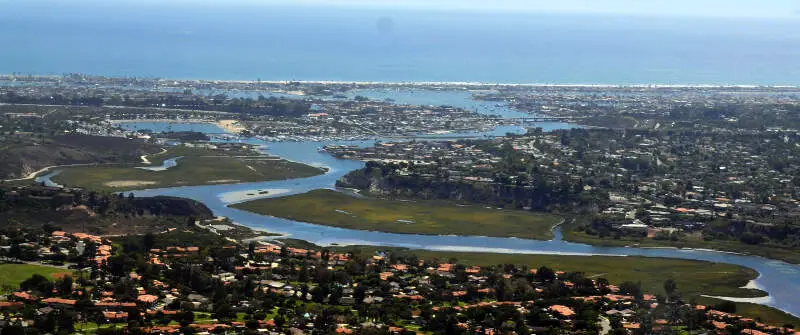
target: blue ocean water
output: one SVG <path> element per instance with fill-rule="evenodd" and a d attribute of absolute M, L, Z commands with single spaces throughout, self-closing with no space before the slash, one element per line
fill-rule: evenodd
<path fill-rule="evenodd" d="M 779 21 L 691 18 L 625 17 L 559 14 L 518 14 L 362 9 L 269 4 L 231 6 L 161 2 L 93 1 L 28 0 L 24 1 L 0 1 L 0 73 L 58 74 L 72 72 L 120 76 L 146 76 L 191 79 L 388 81 L 470 81 L 496 83 L 727 84 L 800 85 L 800 19 Z"/>

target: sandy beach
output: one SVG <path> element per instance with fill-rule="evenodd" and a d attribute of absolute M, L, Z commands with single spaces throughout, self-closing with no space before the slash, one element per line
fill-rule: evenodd
<path fill-rule="evenodd" d="M 749 303 L 760 304 L 764 305 L 769 304 L 772 300 L 771 296 L 767 295 L 768 296 L 750 298 L 730 297 L 717 296 L 705 295 L 700 296 L 735 302 Z"/>
<path fill-rule="evenodd" d="M 227 119 L 225 120 L 220 120 L 216 122 L 216 125 L 223 129 L 227 132 L 237 134 L 242 131 L 246 130 L 246 126 L 245 128 L 238 120 L 233 120 Z"/>
<path fill-rule="evenodd" d="M 290 191 L 289 189 L 254 189 L 250 190 L 246 190 L 230 192 L 222 194 L 219 198 L 225 203 L 228 204 L 238 203 L 253 200 L 286 193 Z"/>
<path fill-rule="evenodd" d="M 131 123 L 139 123 L 143 122 L 152 123 L 214 123 L 206 119 L 179 119 L 181 120 L 175 119 L 116 119 L 114 120 L 108 120 L 108 122 L 112 124 Z"/>

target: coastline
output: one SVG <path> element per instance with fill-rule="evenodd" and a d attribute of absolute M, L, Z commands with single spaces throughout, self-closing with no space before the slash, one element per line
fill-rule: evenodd
<path fill-rule="evenodd" d="M 739 303 L 750 303 L 762 305 L 768 305 L 772 301 L 772 297 L 769 295 L 761 297 L 747 298 L 728 297 L 707 295 L 704 294 L 699 296 L 703 297 L 717 299 L 722 300 Z M 792 316 L 794 314 L 784 311 Z"/>
<path fill-rule="evenodd" d="M 420 87 L 427 86 L 474 87 L 557 87 L 567 88 L 571 87 L 580 88 L 769 88 L 800 89 L 800 85 L 780 84 L 761 85 L 755 84 L 708 83 L 698 84 L 632 83 L 546 83 L 539 82 L 525 83 L 496 83 L 468 81 L 464 82 L 454 81 L 375 81 L 353 80 L 281 80 L 277 79 L 269 80 L 204 79 L 192 78 L 154 78 L 151 80 L 166 83 L 185 82 L 231 84 L 270 84 L 287 85 L 292 83 L 326 85 L 363 85 L 402 86 L 416 86 Z M 22 79 L 34 79 L 32 80 L 19 80 L 12 74 L 0 74 L 0 80 L 26 82 L 36 82 L 36 79 L 47 79 L 52 80 L 64 77 L 60 75 L 38 75 L 26 76 Z M 112 76 L 90 75 L 102 78 L 118 78 Z"/>
<path fill-rule="evenodd" d="M 217 123 L 214 121 L 202 119 L 186 119 L 182 120 L 170 119 L 119 119 L 117 120 L 108 120 L 108 122 L 112 124 L 127 123 L 139 123 L 143 122 L 152 123 L 194 123 L 213 124 Z"/>

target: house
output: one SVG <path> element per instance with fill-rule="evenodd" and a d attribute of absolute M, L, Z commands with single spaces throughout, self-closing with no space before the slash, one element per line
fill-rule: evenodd
<path fill-rule="evenodd" d="M 117 322 L 126 321 L 128 317 L 128 313 L 126 312 L 114 312 L 104 311 L 102 313 L 105 319 L 110 322 Z"/>
<path fill-rule="evenodd" d="M 77 301 L 75 300 L 70 299 L 54 298 L 46 298 L 48 299 L 43 299 L 42 302 L 52 306 L 67 307 L 74 307 Z"/>
<path fill-rule="evenodd" d="M 158 297 L 154 295 L 146 294 L 142 294 L 137 297 L 137 301 L 138 301 L 146 305 L 151 305 L 155 303 L 158 299 Z"/>
<path fill-rule="evenodd" d="M 566 306 L 560 305 L 552 305 L 547 309 L 553 312 L 557 313 L 564 317 L 570 317 L 576 314 L 572 309 Z"/>

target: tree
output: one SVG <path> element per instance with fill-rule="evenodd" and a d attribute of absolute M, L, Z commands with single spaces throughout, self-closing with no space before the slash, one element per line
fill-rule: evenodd
<path fill-rule="evenodd" d="M 601 277 L 596 280 L 597 286 L 600 291 L 601 294 L 606 294 L 610 292 L 608 286 L 609 288 L 610 283 L 609 282 L 606 278 Z"/>
<path fill-rule="evenodd" d="M 357 305 L 361 305 L 366 297 L 366 289 L 363 285 L 359 285 L 355 290 L 353 297 L 354 297 L 355 303 Z"/>
<path fill-rule="evenodd" d="M 629 282 L 631 281 L 627 281 L 620 284 L 619 288 L 621 293 L 635 297 L 637 300 L 641 300 L 642 296 L 641 285 L 637 283 Z"/>
<path fill-rule="evenodd" d="M 186 310 L 188 311 L 185 311 L 179 315 L 179 321 L 182 327 L 188 327 L 188 325 L 194 322 L 194 313 L 191 311 Z"/>
<path fill-rule="evenodd" d="M 146 252 L 153 248 L 155 244 L 155 237 L 153 233 L 149 232 L 143 236 L 143 244 L 145 248 Z"/>
<path fill-rule="evenodd" d="M 251 258 L 252 258 L 256 255 L 255 254 L 256 245 L 254 241 L 251 241 L 248 245 L 248 253 Z"/>
<path fill-rule="evenodd" d="M 258 320 L 252 319 L 245 321 L 245 327 L 249 328 L 247 329 L 255 330 L 259 328 L 259 325 Z"/>
<path fill-rule="evenodd" d="M 0 335 L 24 335 L 25 331 L 23 327 L 15 325 L 11 326 L 4 327 L 0 333 Z"/>
<path fill-rule="evenodd" d="M 317 286 L 312 289 L 310 293 L 311 293 L 313 301 L 318 303 L 322 303 L 327 296 L 327 293 L 325 289 L 320 286 Z"/>
<path fill-rule="evenodd" d="M 274 318 L 274 322 L 276 326 L 276 327 L 281 328 L 286 324 L 286 317 L 281 313 L 282 309 L 279 309 L 278 313 Z"/>
<path fill-rule="evenodd" d="M 712 309 L 728 313 L 736 313 L 737 308 L 735 303 L 730 301 L 724 301 L 720 303 L 713 306 Z"/>
<path fill-rule="evenodd" d="M 307 283 L 309 280 L 309 273 L 307 268 L 304 264 L 300 269 L 298 275 L 298 281 L 302 283 Z"/>
<path fill-rule="evenodd" d="M 231 307 L 228 303 L 222 303 L 218 304 L 215 304 L 214 309 L 214 314 L 216 318 L 221 319 L 227 319 L 231 317 L 233 313 L 233 311 Z"/>
<path fill-rule="evenodd" d="M 9 257 L 13 259 L 19 259 L 22 253 L 22 250 L 18 243 L 12 243 L 9 250 L 8 254 L 8 258 Z"/>
<path fill-rule="evenodd" d="M 81 255 L 80 263 L 84 266 L 89 263 L 89 266 L 96 267 L 97 265 L 94 258 L 97 252 L 98 246 L 94 241 L 85 241 L 84 244 L 83 251 Z"/>
<path fill-rule="evenodd" d="M 667 302 L 672 297 L 674 293 L 677 288 L 677 286 L 676 282 L 672 279 L 667 279 L 664 283 L 664 289 L 667 295 Z"/>
<path fill-rule="evenodd" d="M 51 233 L 55 231 L 60 229 L 54 226 L 49 223 L 46 224 L 42 226 L 42 228 L 45 232 L 48 235 L 53 234 Z M 2 195 L 1 193 L 0 196 Z"/>
<path fill-rule="evenodd" d="M 63 310 L 58 314 L 58 322 L 59 332 L 72 333 L 74 330 L 75 316 L 74 312 Z"/>
<path fill-rule="evenodd" d="M 56 284 L 59 294 L 64 295 L 68 295 L 72 293 L 73 279 L 71 276 L 68 275 L 66 276 L 56 282 Z"/>
<path fill-rule="evenodd" d="M 43 276 L 35 274 L 28 279 L 24 281 L 20 284 L 20 289 L 24 291 L 35 291 L 47 295 L 51 294 L 53 288 L 53 284 L 49 280 Z"/>
<path fill-rule="evenodd" d="M 56 324 L 56 320 L 54 314 L 56 313 L 47 313 L 36 320 L 35 324 L 37 329 L 41 331 L 46 333 L 50 333 L 54 332 Z"/>
<path fill-rule="evenodd" d="M 542 281 L 551 281 L 555 279 L 556 275 L 554 271 L 547 267 L 543 266 L 538 269 L 537 270 L 536 275 L 536 279 Z"/>

